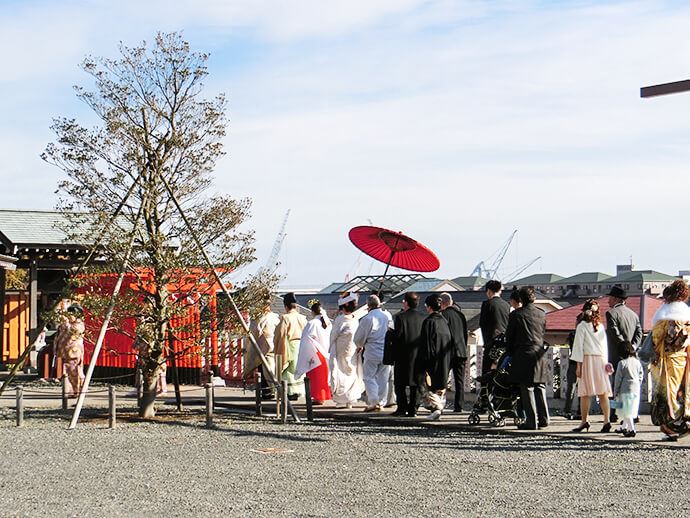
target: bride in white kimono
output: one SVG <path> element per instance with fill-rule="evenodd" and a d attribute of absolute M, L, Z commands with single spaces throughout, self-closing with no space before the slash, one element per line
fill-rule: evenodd
<path fill-rule="evenodd" d="M 313 403 L 319 405 L 331 399 L 331 393 L 329 388 L 328 371 L 330 321 L 318 301 L 310 301 L 309 305 L 312 312 L 312 319 L 308 321 L 302 333 L 300 342 L 299 351 L 295 373 L 295 377 L 302 377 L 305 373 L 310 382 L 310 393 Z"/>
<path fill-rule="evenodd" d="M 353 341 L 354 335 L 358 327 L 358 322 L 353 314 L 357 304 L 357 294 L 346 293 L 337 301 L 342 310 L 333 323 L 333 327 L 330 336 L 329 363 L 331 396 L 337 408 L 350 408 L 359 400 L 364 388 L 361 372 L 361 358 Z"/>

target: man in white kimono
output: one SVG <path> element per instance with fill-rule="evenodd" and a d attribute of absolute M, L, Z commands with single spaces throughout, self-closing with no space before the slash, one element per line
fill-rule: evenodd
<path fill-rule="evenodd" d="M 355 334 L 354 341 L 359 350 L 363 350 L 363 378 L 367 400 L 367 406 L 365 412 L 379 411 L 386 405 L 388 392 L 388 382 L 390 375 L 391 365 L 383 365 L 383 357 L 385 342 L 385 337 L 390 324 L 392 325 L 390 313 L 384 311 L 380 308 L 381 304 L 379 297 L 371 294 L 368 299 L 367 304 L 369 311 L 367 315 L 360 320 L 358 329 Z"/>

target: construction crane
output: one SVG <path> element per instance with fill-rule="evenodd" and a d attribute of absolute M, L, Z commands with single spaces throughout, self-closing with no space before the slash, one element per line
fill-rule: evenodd
<path fill-rule="evenodd" d="M 491 280 L 492 279 L 496 279 L 499 269 L 512 242 L 518 230 L 514 230 L 510 236 L 500 249 L 486 260 L 487 263 L 495 254 L 496 258 L 487 269 L 485 261 L 482 261 L 478 264 L 475 267 L 470 275 L 480 277 Z"/>
<path fill-rule="evenodd" d="M 519 268 L 505 276 L 506 281 L 503 281 L 504 284 L 508 284 L 512 282 L 518 278 L 521 274 L 534 264 L 541 259 L 541 256 L 538 256 Z"/>
<path fill-rule="evenodd" d="M 281 226 L 268 259 L 262 269 L 269 274 L 273 274 L 277 269 L 279 265 L 279 261 L 278 258 L 284 241 L 286 236 L 286 226 L 290 213 L 290 209 L 288 209 L 285 215 Z"/>

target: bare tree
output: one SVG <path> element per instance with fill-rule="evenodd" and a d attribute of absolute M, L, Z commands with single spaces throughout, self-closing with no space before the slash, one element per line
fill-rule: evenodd
<path fill-rule="evenodd" d="M 48 145 L 42 158 L 60 167 L 68 176 L 59 186 L 59 209 L 69 215 L 71 235 L 90 243 L 104 230 L 103 242 L 99 252 L 104 266 L 92 267 L 87 273 L 108 273 L 120 268 L 132 231 L 136 234 L 134 251 L 127 267 L 131 289 L 125 291 L 119 304 L 115 325 L 135 317 L 137 324 L 137 339 L 145 345 L 143 370 L 145 386 L 140 416 L 153 416 L 157 380 L 172 319 L 187 310 L 188 295 L 202 292 L 213 285 L 213 275 L 208 270 L 166 187 L 165 182 L 181 205 L 203 247 L 220 270 L 228 273 L 254 260 L 253 233 L 242 228 L 250 213 L 250 200 L 209 194 L 212 183 L 212 172 L 223 152 L 222 140 L 226 130 L 226 100 L 222 94 L 208 100 L 202 96 L 203 81 L 207 74 L 207 54 L 194 52 L 178 33 L 158 34 L 152 45 L 143 44 L 132 48 L 120 44 L 119 59 L 86 58 L 81 66 L 96 82 L 93 90 L 75 86 L 77 96 L 89 106 L 99 119 L 99 126 L 90 129 L 69 118 L 56 119 L 52 127 L 58 140 Z M 109 294 L 106 275 L 81 275 L 73 281 L 80 287 L 90 312 L 100 315 L 107 304 L 103 301 Z M 125 199 L 120 215 L 112 224 L 107 224 Z M 276 282 L 273 278 L 260 281 L 265 283 Z"/>

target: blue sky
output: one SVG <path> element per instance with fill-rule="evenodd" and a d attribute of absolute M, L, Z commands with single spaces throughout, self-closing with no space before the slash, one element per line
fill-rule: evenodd
<path fill-rule="evenodd" d="M 405 231 L 435 250 L 441 259 L 440 277 L 465 275 L 498 248 L 515 228 L 520 232 L 506 259 L 506 271 L 541 255 L 543 259 L 526 273 L 553 272 L 565 275 L 594 270 L 611 273 L 632 256 L 636 266 L 672 273 L 690 267 L 685 229 L 690 151 L 690 94 L 641 100 L 640 86 L 690 78 L 689 5 L 684 2 L 605 2 L 365 0 L 305 1 L 5 1 L 0 2 L 0 45 L 4 70 L 0 77 L 0 208 L 53 208 L 60 171 L 40 161 L 39 154 L 53 137 L 49 129 L 52 117 L 73 115 L 86 122 L 92 119 L 71 91 L 74 84 L 88 85 L 88 78 L 77 66 L 86 54 L 115 56 L 119 40 L 131 45 L 152 38 L 156 31 L 182 30 L 194 49 L 211 52 L 208 95 L 221 91 L 228 95 L 230 127 L 226 141 L 227 156 L 218 164 L 216 190 L 252 198 L 259 262 L 267 257 L 287 208 L 292 210 L 281 258 L 287 285 L 321 285 L 370 270 L 370 262 L 360 258 L 347 239 L 348 228 L 371 220 L 377 225 Z"/>

